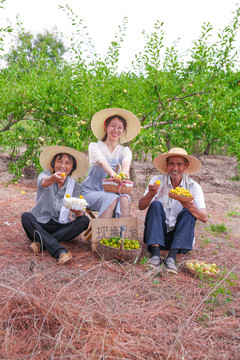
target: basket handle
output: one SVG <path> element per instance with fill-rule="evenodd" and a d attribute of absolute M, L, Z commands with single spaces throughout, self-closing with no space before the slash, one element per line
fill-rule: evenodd
<path fill-rule="evenodd" d="M 118 173 L 118 169 L 121 173 L 121 164 L 119 162 L 116 168 L 116 171 L 114 172 Z"/>
<path fill-rule="evenodd" d="M 120 258 L 122 258 L 123 247 L 125 236 L 125 227 L 122 225 L 120 229 L 121 244 L 120 245 Z"/>

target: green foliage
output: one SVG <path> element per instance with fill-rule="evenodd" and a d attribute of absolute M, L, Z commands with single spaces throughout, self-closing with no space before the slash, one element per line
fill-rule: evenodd
<path fill-rule="evenodd" d="M 211 240 L 209 238 L 205 238 L 205 237 L 203 234 L 201 237 L 201 241 L 200 248 L 204 248 L 208 245 L 207 244 L 211 243 Z"/>
<path fill-rule="evenodd" d="M 66 51 L 63 41 L 59 39 L 57 35 L 46 30 L 42 35 L 41 33 L 37 34 L 35 38 L 30 32 L 26 32 L 20 28 L 16 44 L 11 48 L 8 54 L 6 54 L 5 58 L 8 66 L 14 64 L 18 67 L 20 66 L 24 71 L 32 67 L 38 67 L 40 62 L 44 61 L 46 67 L 49 62 L 58 64 Z"/>
<path fill-rule="evenodd" d="M 208 321 L 210 318 L 208 314 L 204 313 L 202 313 L 196 320 L 196 322 L 200 323 L 205 326 L 207 326 Z"/>
<path fill-rule="evenodd" d="M 232 177 L 229 180 L 232 180 L 232 181 L 239 181 L 240 179 L 239 175 L 236 175 L 236 176 Z M 240 165 L 240 161 L 238 160 L 238 163 Z M 240 167 L 240 166 L 239 167 Z"/>
<path fill-rule="evenodd" d="M 109 107 L 120 107 L 128 109 L 137 115 L 141 123 L 141 133 L 130 144 L 135 159 L 140 159 L 150 153 L 152 158 L 174 146 L 184 147 L 188 152 L 222 153 L 236 156 L 240 164 L 239 104 L 240 90 L 240 72 L 235 70 L 238 59 L 234 46 L 238 31 L 240 13 L 238 8 L 231 23 L 218 34 L 218 42 L 211 43 L 212 26 L 208 23 L 203 25 L 199 37 L 188 51 L 185 59 L 178 51 L 178 41 L 168 48 L 164 43 L 164 24 L 157 20 L 151 33 L 142 32 L 145 42 L 144 50 L 136 55 L 132 71 L 118 73 L 118 62 L 122 44 L 126 35 L 127 18 L 124 18 L 108 48 L 106 56 L 97 54 L 84 22 L 67 5 L 59 7 L 65 12 L 75 31 L 71 39 L 71 49 L 66 49 L 56 33 L 46 32 L 35 37 L 30 33 L 25 31 L 19 21 L 17 41 L 12 34 L 13 46 L 5 57 L 7 65 L 0 70 L 1 95 L 0 100 L 0 146 L 11 151 L 15 160 L 10 166 L 16 177 L 20 177 L 25 166 L 33 166 L 39 170 L 38 156 L 40 149 L 51 144 L 62 144 L 73 147 L 81 151 L 87 151 L 89 142 L 96 140 L 91 130 L 90 123 L 93 114 L 101 109 Z M 12 29 L 2 29 L 0 33 L 0 44 L 4 45 L 5 36 Z M 64 60 L 63 55 L 68 50 L 68 61 Z M 26 150 L 19 158 L 19 148 Z"/>
<path fill-rule="evenodd" d="M 11 26 L 10 25 L 4 28 L 0 28 L 0 52 L 4 50 L 4 44 L 5 36 L 7 33 L 11 33 L 13 30 Z M 1 4 L 5 4 L 3 3 L 7 0 L 0 0 L 0 10 L 1 12 L 1 9 L 4 9 L 4 6 L 2 5 Z M 1 58 L 1 54 L 0 56 Z"/>
<path fill-rule="evenodd" d="M 143 265 L 144 265 L 148 262 L 149 258 L 144 256 L 144 258 L 143 256 L 140 260 L 140 264 Z"/>
<path fill-rule="evenodd" d="M 240 216 L 240 213 L 238 211 L 232 210 L 234 211 L 230 211 L 227 213 L 227 217 L 236 217 Z"/>
<path fill-rule="evenodd" d="M 239 285 L 237 283 L 238 278 L 235 274 L 231 273 L 225 278 L 226 273 L 227 273 L 226 269 L 222 269 L 221 275 L 218 280 L 220 285 L 216 286 L 217 282 L 212 279 L 212 281 L 208 283 L 211 287 L 215 288 L 210 297 L 206 300 L 206 304 L 209 304 L 215 306 L 222 306 L 222 305 L 233 301 L 233 297 L 232 290 Z"/>
<path fill-rule="evenodd" d="M 220 233 L 228 231 L 228 230 L 225 224 L 223 223 L 219 224 L 212 224 L 207 228 L 210 232 L 211 231 L 215 232 Z"/>
<path fill-rule="evenodd" d="M 206 276 L 208 275 L 199 274 L 198 277 L 201 281 L 198 286 L 202 288 L 213 289 L 210 293 L 209 297 L 205 300 L 206 306 L 207 304 L 206 310 L 214 311 L 215 307 L 218 307 L 228 303 L 232 302 L 234 297 L 233 291 L 237 289 L 239 277 L 232 272 L 227 273 L 227 271 L 225 268 L 221 268 L 219 273 L 216 277 Z M 209 316 L 206 314 L 198 317 L 196 321 L 201 322 L 206 325 Z"/>

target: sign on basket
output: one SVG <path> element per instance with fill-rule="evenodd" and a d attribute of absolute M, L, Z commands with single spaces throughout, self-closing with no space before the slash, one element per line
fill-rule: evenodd
<path fill-rule="evenodd" d="M 109 238 L 115 236 L 121 236 L 121 227 L 124 227 L 125 237 L 131 239 L 138 239 L 138 219 L 134 217 L 130 217 L 128 218 L 104 218 L 92 219 L 92 251 L 96 251 L 96 246 L 99 240 L 103 238 Z"/>

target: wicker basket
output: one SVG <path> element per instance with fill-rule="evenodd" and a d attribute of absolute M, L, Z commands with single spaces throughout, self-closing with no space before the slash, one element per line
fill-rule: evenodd
<path fill-rule="evenodd" d="M 142 246 L 141 245 L 139 249 L 133 249 L 129 250 L 125 249 L 122 248 L 122 243 L 120 248 L 116 248 L 104 245 L 99 241 L 97 244 L 96 248 L 98 253 L 101 258 L 107 261 L 111 260 L 115 260 L 129 262 L 134 262 L 141 254 L 142 250 Z"/>
<path fill-rule="evenodd" d="M 113 179 L 109 178 L 111 179 L 104 179 L 102 180 L 103 190 L 107 192 L 119 193 L 126 194 L 130 194 L 133 188 L 133 186 L 129 187 L 130 186 L 126 186 L 126 183 L 133 184 L 133 182 L 129 180 L 126 182 L 125 180 L 117 182 L 114 185 L 113 183 Z M 111 181 L 112 183 L 110 183 Z"/>
<path fill-rule="evenodd" d="M 124 180 L 120 181 L 119 179 L 117 182 L 115 178 L 110 178 L 108 179 L 104 179 L 102 180 L 103 190 L 107 192 L 118 193 L 126 194 L 130 194 L 133 188 L 133 182 L 130 180 Z M 116 168 L 116 173 L 118 173 L 118 170 L 121 171 L 121 164 L 119 163 Z M 131 186 L 127 186 L 127 184 L 129 185 Z"/>
<path fill-rule="evenodd" d="M 217 277 L 220 272 L 219 268 L 217 268 L 217 273 L 207 273 L 207 275 L 204 271 L 200 273 L 194 269 L 192 269 L 189 265 L 190 263 L 194 263 L 193 264 L 197 262 L 201 263 L 202 262 L 201 260 L 193 259 L 192 260 L 188 260 L 186 263 L 187 268 L 189 271 L 191 273 L 198 276 L 202 275 L 203 276 L 213 277 Z M 209 263 L 208 265 L 210 265 Z"/>
<path fill-rule="evenodd" d="M 176 200 L 183 202 L 188 202 L 193 200 L 195 198 L 192 196 L 190 197 L 176 194 L 170 191 L 169 193 L 169 197 Z"/>

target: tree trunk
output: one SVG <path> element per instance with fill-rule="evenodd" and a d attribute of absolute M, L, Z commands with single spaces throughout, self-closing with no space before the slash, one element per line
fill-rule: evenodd
<path fill-rule="evenodd" d="M 130 171 L 130 179 L 134 182 L 134 186 L 138 186 L 137 177 L 136 179 L 136 174 L 135 170 L 134 161 L 131 162 Z"/>
<path fill-rule="evenodd" d="M 204 155 L 209 155 L 210 149 L 211 144 L 208 142 L 207 146 L 204 152 Z"/>
<path fill-rule="evenodd" d="M 171 140 L 170 136 L 166 136 L 166 145 L 169 152 L 171 145 Z"/>

